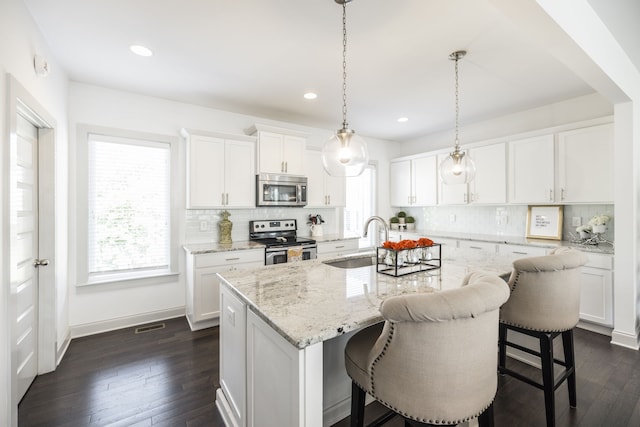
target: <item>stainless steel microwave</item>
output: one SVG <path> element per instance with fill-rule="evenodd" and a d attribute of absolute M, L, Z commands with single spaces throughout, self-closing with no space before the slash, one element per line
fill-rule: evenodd
<path fill-rule="evenodd" d="M 256 191 L 256 206 L 292 206 L 299 207 L 307 205 L 307 177 L 290 175 L 266 174 L 258 174 L 256 177 L 257 186 Z"/>

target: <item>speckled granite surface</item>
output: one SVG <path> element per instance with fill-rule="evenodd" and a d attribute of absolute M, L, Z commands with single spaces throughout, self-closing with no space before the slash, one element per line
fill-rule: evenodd
<path fill-rule="evenodd" d="M 388 296 L 414 292 L 431 292 L 460 286 L 467 273 L 478 270 L 484 270 L 500 274 L 511 272 L 513 258 L 476 251 L 454 249 L 443 253 L 442 268 L 398 277 L 393 277 L 378 273 L 375 266 L 371 266 L 349 269 L 343 269 L 328 265 L 317 260 L 283 264 L 248 270 L 240 270 L 222 273 L 221 277 L 242 300 L 257 314 L 296 347 L 300 348 L 335 337 L 349 331 L 362 328 L 382 320 L 379 310 L 380 303 Z"/>
<path fill-rule="evenodd" d="M 252 249 L 264 249 L 264 245 L 250 241 L 241 241 L 235 242 L 230 244 L 210 243 L 205 243 L 187 244 L 183 246 L 184 250 L 192 254 L 200 254 L 232 251 Z"/>

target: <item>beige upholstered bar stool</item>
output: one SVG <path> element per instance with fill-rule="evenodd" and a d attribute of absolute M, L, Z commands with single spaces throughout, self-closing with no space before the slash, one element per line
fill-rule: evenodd
<path fill-rule="evenodd" d="M 580 301 L 580 267 L 586 263 L 587 257 L 582 252 L 568 248 L 558 248 L 546 256 L 524 258 L 513 262 L 514 269 L 509 280 L 511 294 L 508 301 L 500 308 L 499 372 L 511 376 L 543 390 L 544 394 L 547 426 L 555 426 L 555 390 L 567 379 L 570 407 L 576 407 L 576 383 L 575 360 L 573 342 L 573 328 L 578 324 Z M 506 346 L 518 349 L 532 355 L 540 357 L 542 370 L 542 384 L 506 367 Z M 511 330 L 536 338 L 539 342 L 539 352 L 508 340 L 507 332 Z M 563 360 L 553 358 L 553 341 L 558 335 L 562 337 L 564 356 Z M 555 364 L 563 367 L 562 374 L 555 378 L 554 371 Z"/>
<path fill-rule="evenodd" d="M 392 410 L 391 416 L 398 414 L 405 418 L 405 425 L 455 425 L 477 417 L 481 426 L 493 426 L 493 401 L 497 388 L 497 352 L 499 308 L 508 298 L 509 292 L 506 282 L 496 275 L 480 272 L 469 274 L 460 288 L 438 292 L 402 295 L 389 298 L 382 303 L 380 310 L 385 322 L 360 331 L 348 341 L 345 351 L 345 365 L 352 382 L 351 426 L 363 426 L 365 399 L 365 391 Z M 377 420 L 375 425 L 379 425 L 391 417 Z"/>

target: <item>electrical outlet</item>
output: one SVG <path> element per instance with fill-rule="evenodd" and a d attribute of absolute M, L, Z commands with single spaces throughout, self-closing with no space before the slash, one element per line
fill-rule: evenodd
<path fill-rule="evenodd" d="M 208 231 L 209 227 L 208 226 L 208 222 L 203 220 L 204 221 L 200 221 L 200 231 Z"/>
<path fill-rule="evenodd" d="M 581 217 L 572 217 L 572 226 L 575 227 L 580 226 L 581 224 Z"/>
<path fill-rule="evenodd" d="M 456 221 L 456 215 L 454 214 L 450 214 L 449 217 L 450 222 L 452 222 L 452 223 Z"/>

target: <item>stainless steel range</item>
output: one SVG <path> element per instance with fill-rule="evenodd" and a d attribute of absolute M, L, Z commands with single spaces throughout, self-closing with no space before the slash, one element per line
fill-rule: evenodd
<path fill-rule="evenodd" d="M 297 222 L 294 218 L 285 220 L 272 220 L 250 221 L 249 225 L 250 229 L 250 240 L 256 242 L 261 243 L 265 245 L 265 265 L 269 265 L 283 263 L 313 259 L 317 258 L 317 248 L 316 241 L 311 239 L 297 236 Z"/>

